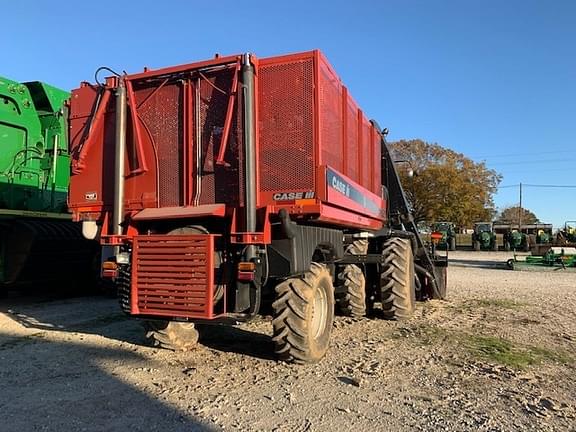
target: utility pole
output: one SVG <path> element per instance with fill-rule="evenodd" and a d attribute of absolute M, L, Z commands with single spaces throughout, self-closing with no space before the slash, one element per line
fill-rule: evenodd
<path fill-rule="evenodd" d="M 519 202 L 518 219 L 519 223 L 518 221 L 519 226 L 518 227 L 519 231 L 521 230 L 522 218 L 522 184 L 520 181 L 519 188 Z"/>

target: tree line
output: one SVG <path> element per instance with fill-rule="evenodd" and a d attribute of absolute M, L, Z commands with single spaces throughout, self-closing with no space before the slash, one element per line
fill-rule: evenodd
<path fill-rule="evenodd" d="M 461 228 L 471 227 L 474 222 L 498 220 L 514 223 L 518 222 L 519 207 L 504 208 L 498 215 L 493 199 L 502 177 L 499 173 L 488 167 L 485 162 L 476 162 L 462 154 L 435 143 L 429 143 L 419 139 L 393 141 L 388 144 L 393 157 L 396 162 L 406 196 L 412 208 L 416 222 L 451 221 Z M 530 210 L 522 209 L 522 223 L 535 223 L 539 220 Z"/>

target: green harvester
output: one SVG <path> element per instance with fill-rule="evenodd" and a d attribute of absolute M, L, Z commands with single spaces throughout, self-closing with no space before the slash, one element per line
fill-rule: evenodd
<path fill-rule="evenodd" d="M 66 103 L 69 93 L 41 82 L 20 83 L 0 77 L 0 287 L 36 281 L 49 282 L 57 280 L 77 280 L 93 268 L 92 258 L 97 246 L 84 240 L 77 224 L 72 223 L 67 208 L 67 197 L 70 173 L 70 157 L 68 152 Z"/>

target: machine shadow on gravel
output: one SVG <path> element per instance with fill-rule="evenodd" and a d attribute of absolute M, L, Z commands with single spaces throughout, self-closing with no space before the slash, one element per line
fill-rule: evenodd
<path fill-rule="evenodd" d="M 233 326 L 206 324 L 198 324 L 196 327 L 200 333 L 200 344 L 209 348 L 219 351 L 244 355 L 264 360 L 277 360 L 274 355 L 273 342 L 271 336 L 238 328 Z"/>
<path fill-rule="evenodd" d="M 210 431 L 216 429 L 187 413 L 182 412 L 128 383 L 125 378 L 117 378 L 115 374 L 101 369 L 102 364 L 120 364 L 122 369 L 118 376 L 123 377 L 122 371 L 137 372 L 150 364 L 148 360 L 131 351 L 73 342 L 52 341 L 40 334 L 17 336 L 0 331 L 0 340 L 8 341 L 0 344 L 0 378 L 3 384 L 0 399 L 2 410 L 2 432 L 31 430 L 64 431 L 82 430 L 87 431 L 118 430 L 145 431 L 153 430 L 174 431 Z"/>
<path fill-rule="evenodd" d="M 109 339 L 141 346 L 146 346 L 139 321 L 131 319 L 120 310 L 116 301 L 108 298 L 83 296 L 69 297 L 49 294 L 28 295 L 20 292 L 17 296 L 0 299 L 0 313 L 25 328 L 43 331 L 52 331 L 98 335 Z M 2 345 L 3 335 L 0 339 L 0 349 Z"/>

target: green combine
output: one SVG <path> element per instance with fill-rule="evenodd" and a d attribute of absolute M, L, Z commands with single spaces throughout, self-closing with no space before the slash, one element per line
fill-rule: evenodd
<path fill-rule="evenodd" d="M 0 292 L 5 292 L 7 287 L 31 283 L 50 284 L 54 282 L 86 282 L 86 277 L 94 281 L 94 260 L 97 244 L 84 240 L 77 224 L 71 222 L 67 207 L 67 198 L 70 170 L 70 157 L 68 153 L 66 103 L 69 93 L 40 82 L 19 83 L 0 77 Z"/>

